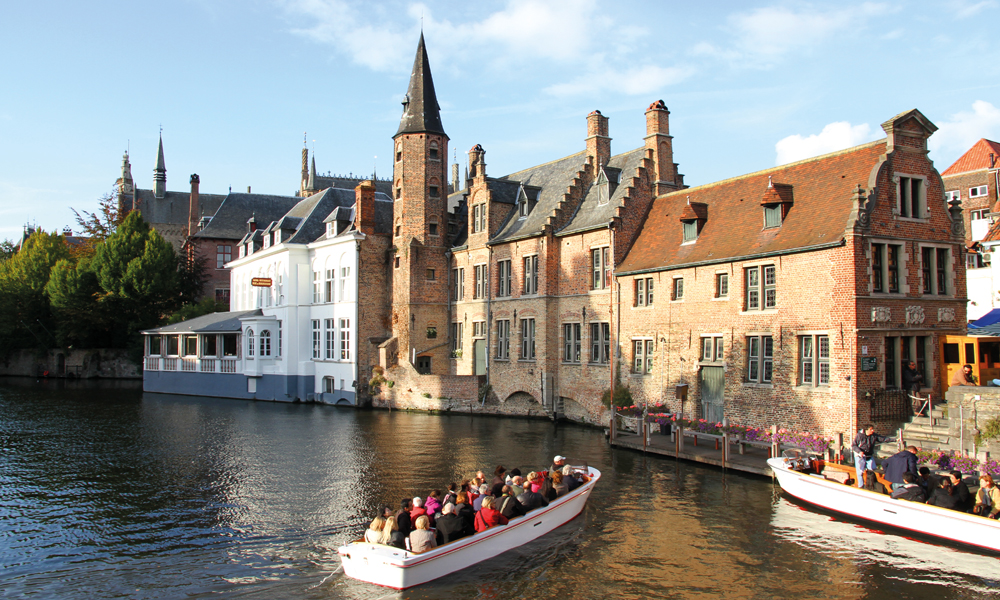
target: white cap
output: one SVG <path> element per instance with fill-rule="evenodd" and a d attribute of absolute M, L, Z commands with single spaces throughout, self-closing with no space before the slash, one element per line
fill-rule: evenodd
<path fill-rule="evenodd" d="M 554 457 L 554 462 L 561 462 L 566 460 L 566 457 L 562 456 L 563 455 L 558 455 Z"/>

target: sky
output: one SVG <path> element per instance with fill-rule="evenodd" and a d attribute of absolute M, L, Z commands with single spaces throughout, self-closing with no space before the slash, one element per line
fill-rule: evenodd
<path fill-rule="evenodd" d="M 93 211 L 120 175 L 122 155 L 128 150 L 137 187 L 151 189 L 158 135 L 162 132 L 169 190 L 187 191 L 190 174 L 199 173 L 202 193 L 225 193 L 229 190 L 291 195 L 298 189 L 302 143 L 313 150 L 320 173 L 390 176 L 392 145 L 421 28 L 424 34 L 450 153 L 464 168 L 470 147 L 484 146 L 489 176 L 500 176 L 584 150 L 587 114 L 596 109 L 608 117 L 614 155 L 643 145 L 646 107 L 660 98 L 668 105 L 675 160 L 688 185 L 705 184 L 885 137 L 879 124 L 915 107 L 940 128 L 930 139 L 931 158 L 941 172 L 980 138 L 1000 140 L 1000 62 L 995 59 L 1000 1 L 948 0 L 929 2 L 705 2 L 558 0 L 439 2 L 323 0 L 61 1 L 7 2 L 0 24 L 0 240 L 19 238 L 25 224 L 51 231 L 76 226 L 72 209 Z"/>

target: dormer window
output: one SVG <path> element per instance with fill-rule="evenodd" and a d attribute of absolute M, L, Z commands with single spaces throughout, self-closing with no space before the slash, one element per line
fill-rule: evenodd
<path fill-rule="evenodd" d="M 269 248 L 271 244 L 271 234 L 266 234 L 264 235 L 263 244 L 263 248 Z"/>
<path fill-rule="evenodd" d="M 335 223 L 333 221 L 326 223 L 326 234 L 327 238 L 336 236 L 336 230 Z"/>
<path fill-rule="evenodd" d="M 773 182 L 769 176 L 768 185 L 762 197 L 761 204 L 764 210 L 764 229 L 780 227 L 784 219 L 787 215 L 793 203 L 793 186 L 788 184 L 784 184 Z"/>
<path fill-rule="evenodd" d="M 682 243 L 692 243 L 696 241 L 707 219 L 707 204 L 702 202 L 692 202 L 688 196 L 687 202 L 680 216 L 680 220 L 682 224 Z"/>
<path fill-rule="evenodd" d="M 602 167 L 599 173 L 597 180 L 595 184 L 597 195 L 597 203 L 599 206 L 608 204 L 610 200 L 610 189 L 608 177 L 606 175 Z"/>
<path fill-rule="evenodd" d="M 534 203 L 530 200 L 522 185 L 519 190 L 517 200 L 519 220 L 527 217 L 530 213 Z"/>

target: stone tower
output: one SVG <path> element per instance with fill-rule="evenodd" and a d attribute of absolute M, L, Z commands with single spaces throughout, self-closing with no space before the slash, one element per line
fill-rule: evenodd
<path fill-rule="evenodd" d="M 421 33 L 399 128 L 394 137 L 393 187 L 394 197 L 393 245 L 395 249 L 393 272 L 392 327 L 397 340 L 400 361 L 409 360 L 422 373 L 444 374 L 448 372 L 448 341 L 449 323 L 448 300 L 449 256 L 447 232 L 447 146 L 449 139 L 443 129 L 424 40 Z"/>
<path fill-rule="evenodd" d="M 130 211 L 136 208 L 134 205 L 135 201 L 135 190 L 134 181 L 131 174 L 131 169 L 128 151 L 123 156 L 121 171 L 121 176 L 117 183 L 117 195 L 118 209 L 121 214 L 125 214 Z"/>
<path fill-rule="evenodd" d="M 154 197 L 160 199 L 164 198 L 166 189 L 166 172 L 163 147 L 162 138 L 162 132 L 160 135 L 156 162 L 153 179 L 154 183 L 153 187 Z"/>

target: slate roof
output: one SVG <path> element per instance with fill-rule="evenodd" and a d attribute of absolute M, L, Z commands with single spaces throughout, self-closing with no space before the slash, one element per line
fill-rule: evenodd
<path fill-rule="evenodd" d="M 309 244 L 326 236 L 326 223 L 332 220 L 351 220 L 351 226 L 345 231 L 353 231 L 353 213 L 356 197 L 354 189 L 328 188 L 304 199 L 296 198 L 297 202 L 283 214 L 274 216 L 268 220 L 256 215 L 259 228 L 254 234 L 273 231 L 274 229 L 293 230 L 293 234 L 281 243 Z M 393 200 L 385 194 L 375 192 L 375 233 L 391 233 L 393 210 Z M 244 231 L 241 235 L 241 243 L 252 240 L 257 242 L 258 237 L 250 236 L 245 232 L 246 216 L 243 220 Z"/>
<path fill-rule="evenodd" d="M 437 101 L 423 35 L 421 32 L 407 93 L 404 103 L 404 109 L 399 128 L 394 137 L 404 133 L 418 133 L 425 132 L 445 134 L 440 117 L 440 107 Z"/>
<path fill-rule="evenodd" d="M 943 176 L 947 176 L 979 170 L 990 168 L 989 159 L 991 152 L 995 157 L 996 164 L 1000 164 L 1000 143 L 988 140 L 983 137 L 949 167 L 940 174 Z"/>
<path fill-rule="evenodd" d="M 366 177 L 360 177 L 356 178 L 336 176 L 325 176 L 317 174 L 314 179 L 315 186 L 320 190 L 332 187 L 354 190 L 362 181 L 368 181 L 372 178 Z M 388 195 L 392 195 L 392 181 L 388 179 L 377 179 L 373 181 L 377 192 L 381 192 Z"/>
<path fill-rule="evenodd" d="M 135 197 L 138 208 L 144 220 L 152 224 L 164 224 L 187 225 L 189 214 L 190 192 L 176 192 L 166 191 L 163 198 L 155 198 L 153 191 L 144 189 L 135 189 Z M 227 195 L 199 193 L 199 212 L 198 217 L 215 215 Z"/>
<path fill-rule="evenodd" d="M 177 333 L 221 333 L 238 332 L 242 329 L 239 319 L 248 316 L 259 316 L 263 314 L 260 309 L 246 311 L 220 312 L 200 316 L 189 320 L 152 329 L 143 331 L 143 333 L 158 333 L 162 334 Z"/>
<path fill-rule="evenodd" d="M 866 187 L 872 169 L 886 149 L 886 139 L 842 151 L 656 197 L 639 236 L 617 271 L 622 274 L 678 268 L 701 263 L 723 262 L 746 257 L 793 251 L 842 243 L 854 204 L 854 192 L 859 184 Z M 791 185 L 792 203 L 781 227 L 764 229 L 761 202 L 768 190 L 768 183 Z M 689 200 L 707 204 L 707 219 L 695 243 L 682 245 L 682 227 L 680 219 Z"/>
<path fill-rule="evenodd" d="M 266 227 L 272 222 L 278 220 L 294 207 L 302 198 L 291 196 L 279 196 L 259 194 L 230 193 L 221 204 L 208 225 L 192 237 L 199 238 L 240 240 L 247 234 L 247 220 L 253 215 L 259 227 Z"/>
<path fill-rule="evenodd" d="M 586 150 L 561 159 L 526 169 L 501 178 L 488 180 L 493 200 L 511 204 L 515 203 L 520 185 L 524 186 L 528 195 L 535 194 L 535 205 L 527 217 L 521 220 L 516 210 L 512 209 L 510 216 L 490 243 L 494 243 L 541 235 L 545 225 L 575 177 L 586 165 Z M 583 200 L 566 225 L 555 234 L 565 235 L 604 226 L 613 218 L 616 208 L 621 205 L 627 186 L 620 183 L 632 177 L 642 160 L 644 153 L 642 147 L 628 152 L 611 157 L 605 169 L 610 179 L 610 201 L 599 206 L 596 187 L 592 186 L 586 192 Z"/>

